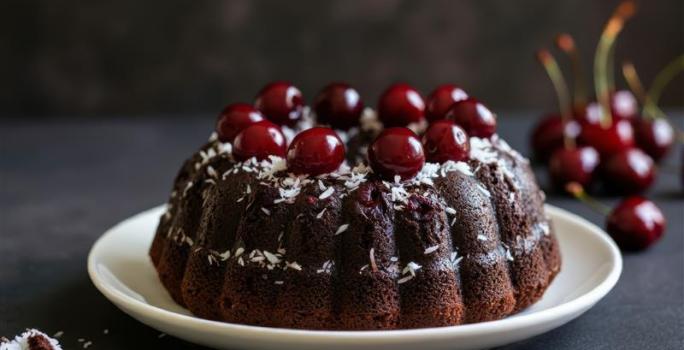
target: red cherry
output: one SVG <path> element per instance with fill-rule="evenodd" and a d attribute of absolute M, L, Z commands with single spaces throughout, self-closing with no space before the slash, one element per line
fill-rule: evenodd
<path fill-rule="evenodd" d="M 472 137 L 488 138 L 496 132 L 496 116 L 483 104 L 473 97 L 468 98 L 454 103 L 447 113 L 445 118 L 452 120 L 461 127 Z"/>
<path fill-rule="evenodd" d="M 424 117 L 425 109 L 425 105 L 422 97 L 414 88 L 407 84 L 403 83 L 396 83 L 389 87 L 380 97 L 378 107 L 378 115 L 380 119 L 385 127 L 400 127 L 407 126 L 412 123 L 420 122 Z"/>
<path fill-rule="evenodd" d="M 300 90 L 289 82 L 283 81 L 276 81 L 265 86 L 258 94 L 255 101 L 255 107 L 259 110 L 270 120 L 277 124 L 292 126 L 301 118 L 304 103 L 302 94 Z"/>
<path fill-rule="evenodd" d="M 257 122 L 264 120 L 263 115 L 250 104 L 242 103 L 235 103 L 225 107 L 217 120 L 216 129 L 220 141 L 225 142 L 233 142 L 233 141 L 237 134 L 247 127 Z"/>
<path fill-rule="evenodd" d="M 560 189 L 565 189 L 567 184 L 571 182 L 579 183 L 583 187 L 588 187 L 591 183 L 596 169 L 599 164 L 599 155 L 596 150 L 588 146 L 573 148 L 561 148 L 556 150 L 551 157 L 549 163 L 549 171 L 550 177 L 555 186 Z"/>
<path fill-rule="evenodd" d="M 626 90 L 619 90 L 610 94 L 610 102 L 611 112 L 614 118 L 621 119 L 633 119 L 637 116 L 638 110 L 638 103 L 634 95 L 630 91 Z"/>
<path fill-rule="evenodd" d="M 649 119 L 641 118 L 635 118 L 632 123 L 634 128 L 636 142 L 639 147 L 652 157 L 655 161 L 659 161 L 668 153 L 675 141 L 675 133 L 668 121 L 662 118 Z"/>
<path fill-rule="evenodd" d="M 629 251 L 636 251 L 646 249 L 659 239 L 663 235 L 666 225 L 666 221 L 665 217 L 659 208 L 652 202 L 640 196 L 632 196 L 621 201 L 607 217 L 607 231 L 621 249 Z"/>
<path fill-rule="evenodd" d="M 468 96 L 466 92 L 459 87 L 453 84 L 444 84 L 439 86 L 428 96 L 427 101 L 426 118 L 431 122 L 445 118 L 446 114 L 451 106 L 456 102 L 467 98 Z"/>
<path fill-rule="evenodd" d="M 409 129 L 400 127 L 394 127 L 383 130 L 369 148 L 368 153 L 370 164 L 374 172 L 386 179 L 393 180 L 395 176 L 399 176 L 403 179 L 409 179 L 415 176 L 422 168 L 425 162 L 425 157 L 422 145 L 417 135 Z"/>
<path fill-rule="evenodd" d="M 574 120 L 570 120 L 564 125 L 561 116 L 554 114 L 545 117 L 540 120 L 533 130 L 531 137 L 531 146 L 536 159 L 545 162 L 550 158 L 554 151 L 564 146 L 564 135 L 572 139 L 576 139 L 580 132 L 580 126 L 578 122 Z"/>
<path fill-rule="evenodd" d="M 287 162 L 289 170 L 296 174 L 308 174 L 313 176 L 336 171 L 345 159 L 345 148 L 343 143 L 334 130 L 326 127 L 315 127 L 306 130 L 300 133 L 294 138 L 287 151 Z"/>
<path fill-rule="evenodd" d="M 608 159 L 613 155 L 621 152 L 634 146 L 634 139 L 632 125 L 626 120 L 622 120 L 614 119 L 610 126 L 604 127 L 598 120 L 594 121 L 593 117 L 588 114 L 587 119 L 580 123 L 581 129 L 578 139 L 578 143 L 594 147 L 599 153 L 603 159 Z"/>
<path fill-rule="evenodd" d="M 356 90 L 346 83 L 336 82 L 338 83 L 331 83 L 318 93 L 314 101 L 314 109 L 316 113 L 317 121 L 322 124 L 332 125 L 332 127 L 346 130 L 359 124 L 359 119 L 364 108 L 364 104 Z"/>
<path fill-rule="evenodd" d="M 630 148 L 607 159 L 604 163 L 602 168 L 603 178 L 606 186 L 610 191 L 622 194 L 629 194 L 638 193 L 644 191 L 653 183 L 655 176 L 655 169 L 653 159 L 638 148 Z"/>
<path fill-rule="evenodd" d="M 470 145 L 468 136 L 463 129 L 450 120 L 438 120 L 430 125 L 423 136 L 422 141 L 427 161 L 437 163 L 443 163 L 450 160 L 455 161 L 460 161 L 467 160 L 469 156 Z"/>
<path fill-rule="evenodd" d="M 287 147 L 285 138 L 278 126 L 268 121 L 264 120 L 256 123 L 244 129 L 235 137 L 233 145 L 233 155 L 239 161 L 243 161 L 255 157 L 259 160 L 267 159 L 271 155 L 281 157 L 285 156 Z"/>

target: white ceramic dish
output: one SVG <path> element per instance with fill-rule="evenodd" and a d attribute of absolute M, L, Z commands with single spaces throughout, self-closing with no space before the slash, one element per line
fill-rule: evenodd
<path fill-rule="evenodd" d="M 562 269 L 541 300 L 523 312 L 502 320 L 451 327 L 389 331 L 314 331 L 268 328 L 209 321 L 194 317 L 185 309 L 175 304 L 162 286 L 147 254 L 162 208 L 157 207 L 127 219 L 109 230 L 94 244 L 88 259 L 88 272 L 95 286 L 110 300 L 122 310 L 141 322 L 168 334 L 199 344 L 224 349 L 361 349 L 474 349 L 498 346 L 525 339 L 548 331 L 564 324 L 585 312 L 608 293 L 617 282 L 622 268 L 621 255 L 613 241 L 598 227 L 575 215 L 553 206 L 546 207 L 553 221 L 560 244 L 563 261 Z"/>

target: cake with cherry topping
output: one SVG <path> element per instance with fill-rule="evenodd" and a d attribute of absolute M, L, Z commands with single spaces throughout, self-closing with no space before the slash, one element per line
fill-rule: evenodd
<path fill-rule="evenodd" d="M 425 103 L 418 91 L 405 84 L 395 84 L 382 94 L 377 114 L 365 106 L 357 91 L 345 83 L 333 83 L 321 91 L 311 109 L 304 105 L 301 92 L 288 82 L 275 82 L 261 90 L 254 106 L 242 104 L 228 106 L 219 117 L 216 131 L 202 147 L 185 162 L 176 177 L 166 212 L 162 216 L 149 252 L 160 279 L 174 300 L 201 318 L 244 324 L 284 328 L 347 330 L 398 329 L 447 326 L 500 319 L 517 312 L 538 301 L 560 269 L 559 249 L 550 221 L 544 211 L 544 194 L 538 187 L 527 161 L 495 133 L 496 117 L 484 105 L 454 86 L 441 86 Z M 432 109 L 430 124 L 425 120 L 426 106 Z"/>

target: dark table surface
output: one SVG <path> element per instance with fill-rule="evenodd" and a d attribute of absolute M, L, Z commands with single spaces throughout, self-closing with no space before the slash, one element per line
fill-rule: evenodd
<path fill-rule="evenodd" d="M 124 218 L 161 203 L 167 198 L 172 179 L 181 162 L 206 139 L 212 124 L 212 117 L 157 116 L 133 118 L 54 119 L 37 123 L 29 119 L 0 119 L 0 335 L 12 336 L 28 326 L 38 328 L 49 334 L 64 331 L 61 341 L 67 348 L 83 348 L 79 338 L 93 341 L 91 349 L 202 348 L 168 336 L 159 339 L 159 332 L 136 321 L 119 310 L 101 295 L 90 282 L 86 269 L 86 257 L 92 244 L 105 230 Z M 682 149 L 677 149 L 666 161 L 655 186 L 648 194 L 663 210 L 668 220 L 666 236 L 648 251 L 624 256 L 623 274 L 614 290 L 583 316 L 553 331 L 503 348 L 517 349 L 683 349 L 684 343 L 684 199 L 677 169 L 681 163 Z M 535 113 L 500 113 L 499 133 L 513 146 L 526 153 L 528 135 Z M 603 218 L 575 200 L 549 193 L 548 201 L 603 226 Z M 684 118 L 680 110 L 676 122 L 681 128 Z M 540 171 L 540 183 L 545 186 L 544 172 Z M 618 198 L 603 198 L 604 202 L 613 203 Z"/>

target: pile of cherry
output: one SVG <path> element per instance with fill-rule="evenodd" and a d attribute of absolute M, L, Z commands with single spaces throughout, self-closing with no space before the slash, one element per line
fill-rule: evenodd
<path fill-rule="evenodd" d="M 365 106 L 358 92 L 348 84 L 339 82 L 331 83 L 319 92 L 314 100 L 313 108 L 318 126 L 304 130 L 297 134 L 289 145 L 280 127 L 294 127 L 303 118 L 304 100 L 300 90 L 288 82 L 280 81 L 268 84 L 258 93 L 254 104 L 238 103 L 227 106 L 218 118 L 216 129 L 220 141 L 232 143 L 234 158 L 240 162 L 255 157 L 258 161 L 273 156 L 286 158 L 289 172 L 299 175 L 317 176 L 337 170 L 345 158 L 345 146 L 335 130 L 346 130 L 358 126 Z M 496 132 L 496 117 L 486 106 L 453 84 L 447 84 L 437 87 L 425 101 L 418 91 L 404 83 L 397 83 L 390 86 L 380 97 L 377 108 L 378 118 L 385 127 L 368 148 L 367 159 L 374 172 L 385 179 L 393 181 L 398 177 L 403 180 L 411 179 L 422 169 L 425 162 L 443 163 L 447 161 L 463 161 L 469 159 L 470 149 L 469 135 L 487 139 Z M 425 124 L 426 119 L 430 123 L 421 138 L 407 126 Z"/>
<path fill-rule="evenodd" d="M 533 130 L 531 142 L 536 160 L 547 163 L 550 181 L 560 192 L 568 192 L 608 215 L 607 230 L 623 250 L 639 250 L 647 248 L 661 237 L 665 229 L 665 219 L 661 211 L 654 203 L 639 195 L 645 191 L 653 184 L 656 177 L 656 164 L 668 153 L 675 143 L 675 131 L 657 105 L 659 94 L 663 87 L 684 64 L 684 56 L 673 62 L 655 82 L 649 92 L 656 90 L 656 94 L 645 92 L 632 65 L 628 62 L 623 67 L 625 79 L 644 105 L 641 112 L 635 94 L 627 90 L 615 90 L 612 74 L 614 43 L 626 20 L 635 13 L 634 3 L 628 1 L 621 4 L 607 23 L 598 45 L 594 65 L 594 80 L 598 102 L 588 102 L 577 49 L 572 38 L 565 33 L 556 37 L 556 46 L 571 57 L 574 74 L 574 94 L 571 98 L 558 64 L 548 50 L 539 50 L 537 57 L 549 76 L 557 93 L 560 112 L 543 117 Z M 586 192 L 594 192 L 626 196 L 612 211 L 589 196 Z"/>

